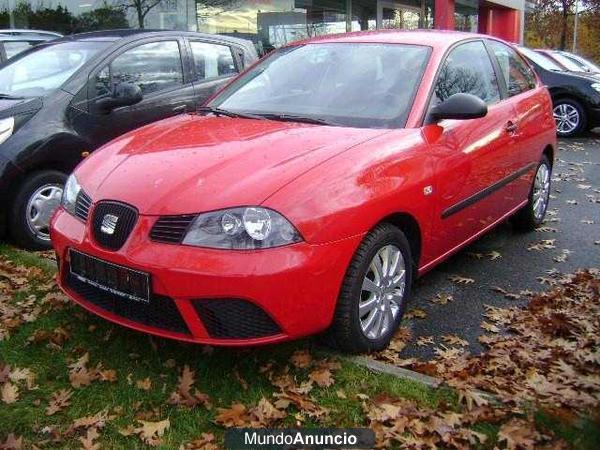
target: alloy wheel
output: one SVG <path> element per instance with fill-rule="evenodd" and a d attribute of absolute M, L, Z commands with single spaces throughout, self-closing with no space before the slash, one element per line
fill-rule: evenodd
<path fill-rule="evenodd" d="M 572 105 L 565 102 L 554 107 L 553 114 L 556 124 L 557 129 L 560 134 L 569 134 L 573 132 L 578 128 L 581 118 L 578 109 Z"/>
<path fill-rule="evenodd" d="M 359 305 L 359 314 L 361 329 L 366 337 L 373 340 L 378 339 L 385 335 L 394 324 L 401 308 L 406 286 L 406 266 L 403 255 L 398 247 L 390 244 L 383 247 L 376 253 L 371 262 L 363 280 Z"/>
<path fill-rule="evenodd" d="M 41 186 L 33 192 L 28 202 L 26 210 L 26 220 L 30 229 L 35 236 L 44 241 L 50 241 L 49 230 L 49 225 L 51 217 L 60 204 L 64 186 L 56 184 L 46 184 Z"/>
<path fill-rule="evenodd" d="M 533 202 L 532 206 L 535 219 L 539 221 L 544 216 L 548 202 L 550 190 L 550 170 L 546 163 L 542 163 L 538 169 L 535 176 L 533 192 Z"/>

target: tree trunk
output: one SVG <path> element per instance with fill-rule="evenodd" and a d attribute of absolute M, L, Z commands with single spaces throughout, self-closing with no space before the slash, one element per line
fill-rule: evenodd
<path fill-rule="evenodd" d="M 137 14 L 139 27 L 140 29 L 144 29 L 144 19 L 145 17 L 143 13 L 141 5 L 140 5 L 136 8 Z"/>
<path fill-rule="evenodd" d="M 562 18 L 561 16 L 562 22 L 561 26 L 560 45 L 560 50 L 566 50 L 566 43 L 568 27 L 568 14 L 569 10 L 567 2 L 563 1 L 562 4 Z"/>

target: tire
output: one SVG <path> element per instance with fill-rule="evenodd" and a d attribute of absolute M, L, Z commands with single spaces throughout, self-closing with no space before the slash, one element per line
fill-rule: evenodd
<path fill-rule="evenodd" d="M 66 174 L 53 170 L 43 170 L 29 175 L 19 187 L 12 203 L 9 220 L 9 233 L 15 244 L 28 250 L 46 250 L 51 248 L 50 240 L 47 227 L 36 230 L 32 218 L 33 213 L 37 211 L 38 223 L 41 227 L 44 222 L 48 223 L 54 211 L 60 204 L 60 196 L 67 178 Z M 39 201 L 40 207 L 36 208 L 34 201 L 35 196 Z"/>
<path fill-rule="evenodd" d="M 553 107 L 553 112 L 557 127 L 557 136 L 565 138 L 576 136 L 584 132 L 587 128 L 587 115 L 585 110 L 579 102 L 573 99 L 567 98 L 562 98 L 555 101 Z"/>
<path fill-rule="evenodd" d="M 409 296 L 414 270 L 414 266 L 408 241 L 400 229 L 390 224 L 381 224 L 371 231 L 364 239 L 351 260 L 342 284 L 332 324 L 325 335 L 325 342 L 329 345 L 346 352 L 359 353 L 378 351 L 387 347 L 402 319 Z M 389 255 L 394 255 L 397 249 L 403 259 L 398 258 L 398 267 L 404 262 L 404 282 L 402 292 L 396 289 L 395 310 L 391 312 L 391 316 L 384 316 L 380 335 L 369 336 L 363 327 L 369 319 L 381 307 L 376 307 L 361 318 L 359 311 L 359 304 L 365 304 L 375 298 L 376 294 L 363 290 L 363 283 L 366 277 L 376 280 L 371 264 L 378 252 L 385 252 L 385 247 L 390 251 Z M 380 304 L 385 306 L 393 304 L 379 294 Z M 388 293 L 392 291 L 393 286 L 385 288 Z M 383 267 L 383 260 L 378 256 Z M 389 263 L 388 270 L 392 267 Z M 372 284 L 367 287 L 373 288 Z"/>
<path fill-rule="evenodd" d="M 525 231 L 531 231 L 538 227 L 543 221 L 548 207 L 551 184 L 552 167 L 548 158 L 544 155 L 537 167 L 535 175 L 533 179 L 528 199 L 528 203 L 514 216 L 513 222 L 516 228 Z M 544 182 L 544 191 L 540 193 L 544 201 L 542 210 L 536 212 L 536 203 L 538 199 L 539 186 L 535 186 L 539 176 L 545 179 L 544 172 L 547 174 L 547 184 Z"/>

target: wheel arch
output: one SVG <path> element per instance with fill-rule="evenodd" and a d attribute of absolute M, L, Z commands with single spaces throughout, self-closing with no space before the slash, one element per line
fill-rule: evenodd
<path fill-rule="evenodd" d="M 552 166 L 553 168 L 554 161 L 555 151 L 554 147 L 550 144 L 548 144 L 543 150 L 542 155 L 547 157 L 549 160 L 551 168 Z"/>
<path fill-rule="evenodd" d="M 373 228 L 382 223 L 388 223 L 397 227 L 405 234 L 410 246 L 414 264 L 415 264 L 415 270 L 419 265 L 419 261 L 421 256 L 422 246 L 422 234 L 420 225 L 414 216 L 405 212 L 396 212 L 381 219 Z"/>

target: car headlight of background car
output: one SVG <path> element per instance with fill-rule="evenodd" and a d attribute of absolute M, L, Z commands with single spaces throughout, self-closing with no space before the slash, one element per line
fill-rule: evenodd
<path fill-rule="evenodd" d="M 594 83 L 592 84 L 591 85 L 592 89 L 593 89 L 598 92 L 600 93 L 600 83 Z"/>
<path fill-rule="evenodd" d="M 12 135 L 14 130 L 15 121 L 14 117 L 7 117 L 9 118 L 0 119 L 0 144 L 2 143 Z"/>
<path fill-rule="evenodd" d="M 291 223 L 280 214 L 272 210 L 260 207 L 240 207 L 201 214 L 195 219 L 183 240 L 183 244 L 212 248 L 245 250 L 277 247 L 302 241 L 302 237 Z"/>
<path fill-rule="evenodd" d="M 64 209 L 71 213 L 71 214 L 75 215 L 76 203 L 78 195 L 81 190 L 81 187 L 76 177 L 72 173 L 67 180 L 63 192 L 61 203 Z"/>

